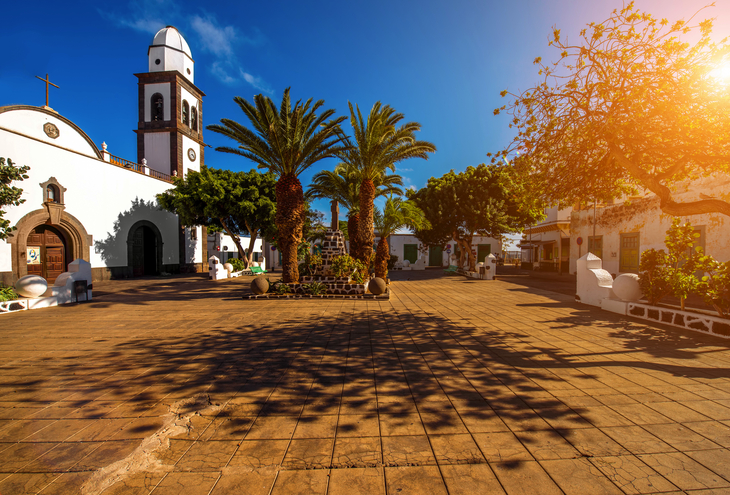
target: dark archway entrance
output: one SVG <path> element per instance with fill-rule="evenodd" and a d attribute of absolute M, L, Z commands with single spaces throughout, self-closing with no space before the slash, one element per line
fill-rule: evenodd
<path fill-rule="evenodd" d="M 134 224 L 130 230 L 128 241 L 128 263 L 132 277 L 150 276 L 159 274 L 162 268 L 162 241 L 160 233 L 156 226 L 152 223 L 147 221 L 141 221 Z"/>
<path fill-rule="evenodd" d="M 38 275 L 43 277 L 47 280 L 49 285 L 52 285 L 60 274 L 67 271 L 68 261 L 68 252 L 66 239 L 62 232 L 57 228 L 47 225 L 39 225 L 32 230 L 28 235 L 26 244 L 27 254 L 27 274 Z"/>

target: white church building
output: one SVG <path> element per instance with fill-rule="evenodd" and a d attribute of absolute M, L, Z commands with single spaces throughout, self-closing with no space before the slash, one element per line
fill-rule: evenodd
<path fill-rule="evenodd" d="M 137 161 L 123 159 L 107 153 L 105 143 L 99 148 L 81 128 L 49 107 L 14 105 L 0 107 L 0 156 L 12 159 L 16 164 L 29 166 L 29 178 L 15 184 L 23 189 L 23 205 L 5 207 L 5 216 L 16 229 L 8 240 L 0 241 L 0 282 L 9 285 L 26 274 L 41 274 L 50 284 L 78 257 L 91 263 L 93 280 L 173 273 L 207 271 L 207 235 L 204 227 L 181 225 L 177 216 L 157 207 L 156 195 L 171 188 L 171 176 L 183 176 L 190 170 L 199 171 L 203 160 L 202 92 L 194 84 L 194 64 L 188 44 L 174 27 L 169 26 L 156 33 L 148 52 L 149 71 L 138 75 Z"/>

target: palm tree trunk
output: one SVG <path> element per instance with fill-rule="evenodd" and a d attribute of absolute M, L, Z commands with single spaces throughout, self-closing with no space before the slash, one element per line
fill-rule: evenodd
<path fill-rule="evenodd" d="M 301 241 L 305 213 L 303 191 L 301 184 L 297 177 L 292 174 L 281 175 L 276 184 L 276 223 L 278 230 L 278 245 L 282 255 L 282 262 L 283 282 L 299 282 L 297 247 Z"/>
<path fill-rule="evenodd" d="M 368 179 L 363 179 L 360 188 L 359 195 L 360 209 L 358 231 L 358 254 L 357 258 L 367 266 L 369 266 L 372 253 L 372 248 L 374 240 L 374 233 L 373 229 L 374 223 L 374 204 L 375 188 L 372 180 Z"/>
<path fill-rule="evenodd" d="M 359 213 L 354 213 L 348 216 L 348 235 L 350 244 L 350 248 L 349 253 L 351 257 L 356 258 L 357 256 L 358 248 L 357 239 L 359 235 Z"/>
<path fill-rule="evenodd" d="M 389 246 L 388 242 L 387 237 L 381 237 L 378 243 L 376 251 L 375 266 L 375 276 L 384 279 L 387 277 L 388 271 L 387 265 L 389 260 Z"/>

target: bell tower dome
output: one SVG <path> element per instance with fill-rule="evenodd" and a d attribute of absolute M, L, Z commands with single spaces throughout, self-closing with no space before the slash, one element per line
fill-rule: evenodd
<path fill-rule="evenodd" d="M 178 71 L 187 79 L 194 84 L 194 63 L 189 46 L 184 38 L 174 26 L 167 26 L 156 33 L 152 45 L 148 48 L 149 72 Z"/>
<path fill-rule="evenodd" d="M 194 63 L 188 43 L 176 28 L 167 26 L 156 33 L 148 50 L 148 72 L 137 74 L 138 82 L 138 114 L 137 147 L 138 163 L 146 162 L 151 174 L 163 178 L 174 176 L 183 177 L 188 170 L 199 171 L 204 155 L 202 98 L 205 94 L 194 85 Z"/>

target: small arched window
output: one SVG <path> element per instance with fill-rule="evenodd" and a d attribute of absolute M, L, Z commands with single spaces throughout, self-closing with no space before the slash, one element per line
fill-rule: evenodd
<path fill-rule="evenodd" d="M 159 93 L 155 93 L 151 98 L 151 121 L 164 121 L 164 101 L 163 96 Z"/>
<path fill-rule="evenodd" d="M 47 202 L 54 203 L 58 203 L 59 201 L 59 195 L 56 186 L 49 184 L 46 189 L 47 193 Z"/>
<path fill-rule="evenodd" d="M 189 105 L 187 101 L 183 99 L 182 110 L 182 123 L 189 126 Z"/>
<path fill-rule="evenodd" d="M 194 132 L 198 130 L 198 115 L 197 110 L 195 106 L 194 105 L 191 109 L 191 128 Z"/>

